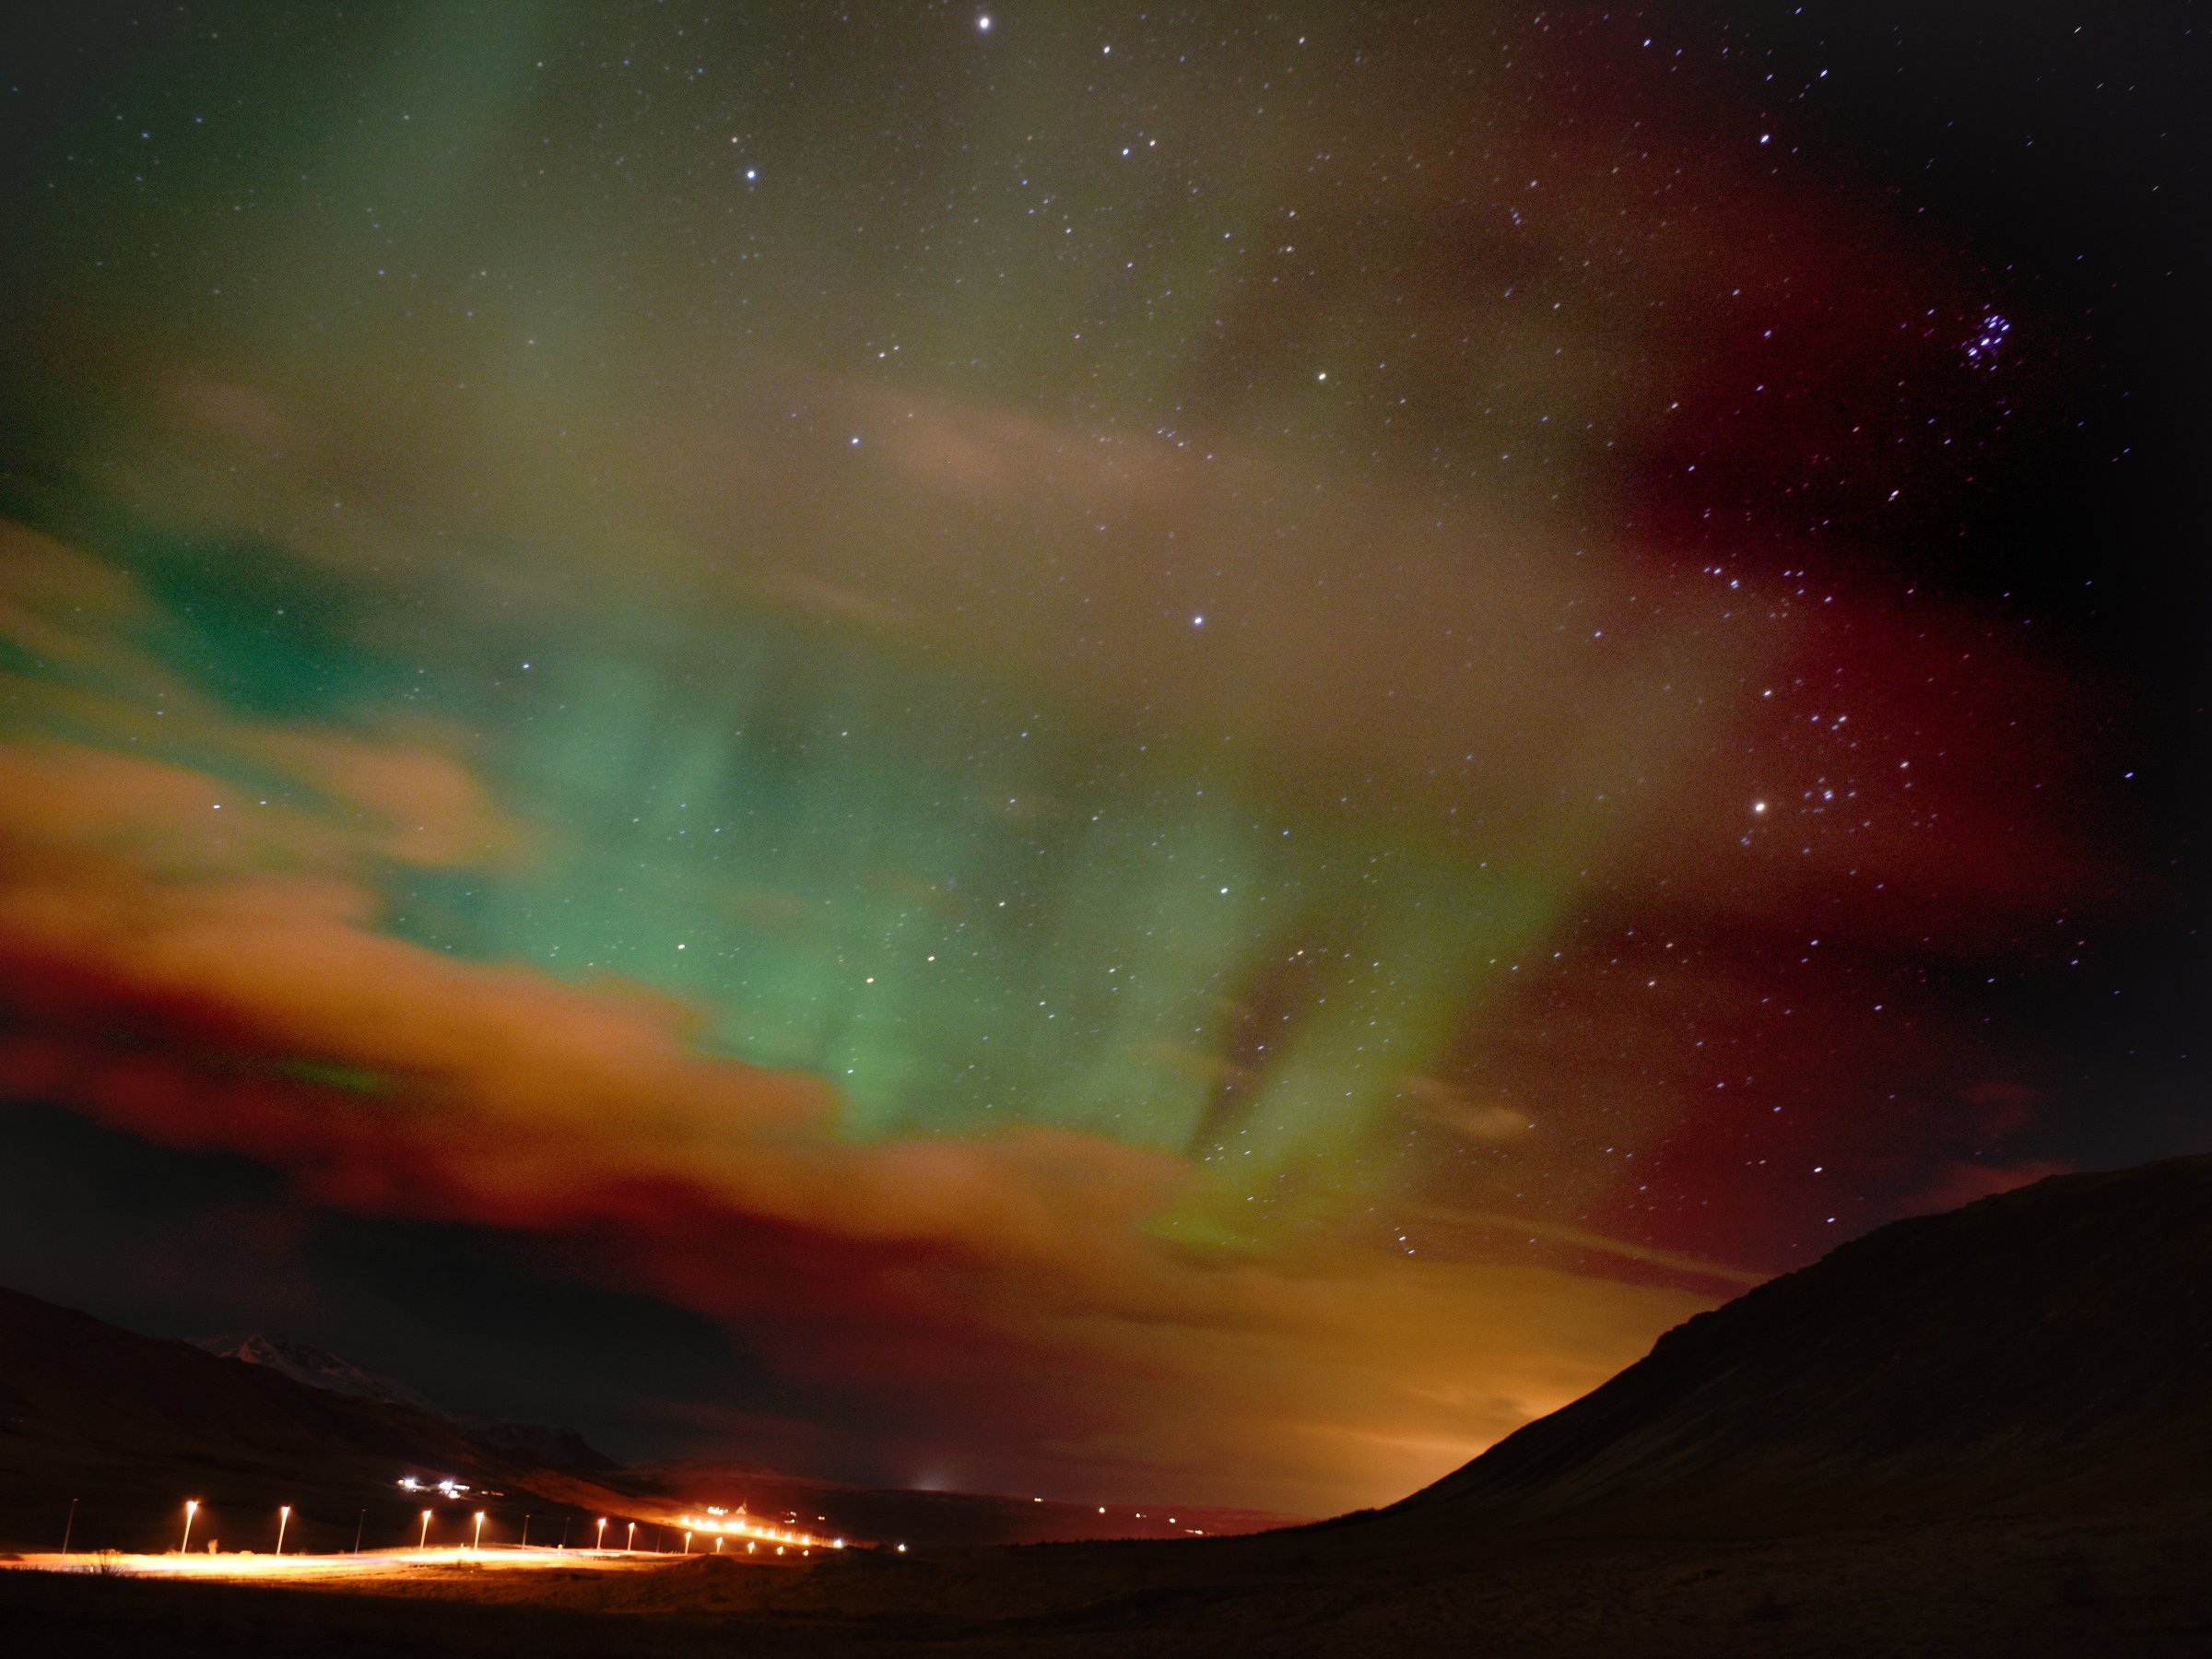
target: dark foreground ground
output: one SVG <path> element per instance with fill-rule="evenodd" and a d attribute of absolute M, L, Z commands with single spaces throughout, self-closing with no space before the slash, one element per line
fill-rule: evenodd
<path fill-rule="evenodd" d="M 1760 1541 L 1561 1541 L 1396 1556 L 1327 1531 L 1193 1545 L 1064 1546 L 900 1559 L 846 1559 L 803 1573 L 708 1559 L 623 1575 L 433 1573 L 391 1584 L 384 1594 L 11 1571 L 0 1573 L 0 1652 L 14 1655 L 413 1655 L 985 1654 L 1540 1655 L 1559 1659 L 1652 1655 L 2171 1655 L 2212 1654 L 2212 1501 L 2108 1523 L 2011 1521 Z"/>

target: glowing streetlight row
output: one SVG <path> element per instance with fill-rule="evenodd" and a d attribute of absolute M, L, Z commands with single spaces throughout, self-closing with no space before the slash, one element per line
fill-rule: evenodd
<path fill-rule="evenodd" d="M 845 1539 L 826 1540 L 802 1531 L 780 1529 L 759 1525 L 747 1520 L 724 1517 L 724 1513 L 711 1507 L 704 1518 L 687 1514 L 680 1517 L 679 1525 L 715 1535 L 734 1535 L 760 1542 L 796 1547 L 807 1551 L 814 1547 L 845 1548 Z"/>
<path fill-rule="evenodd" d="M 685 1556 L 690 1554 L 696 1531 L 715 1535 L 714 1549 L 719 1555 L 728 1536 L 746 1537 L 747 1553 L 756 1553 L 759 1543 L 771 1543 L 779 1556 L 794 1547 L 808 1554 L 814 1547 L 846 1548 L 844 1538 L 822 1539 L 802 1531 L 767 1527 L 744 1520 L 723 1518 L 727 1512 L 713 1508 L 706 1517 L 681 1516 Z M 201 1500 L 186 1500 L 180 1554 L 189 1553 L 191 1535 Z M 278 1506 L 279 1524 L 274 1554 L 281 1558 L 293 1508 L 288 1504 Z M 419 1512 L 418 1551 L 428 1553 L 428 1535 L 435 1512 L 427 1507 Z M 474 1511 L 471 1549 L 480 1551 L 487 1512 Z M 594 1548 L 604 1553 L 607 1517 L 595 1518 Z M 637 1521 L 627 1522 L 623 1553 L 634 1553 Z"/>

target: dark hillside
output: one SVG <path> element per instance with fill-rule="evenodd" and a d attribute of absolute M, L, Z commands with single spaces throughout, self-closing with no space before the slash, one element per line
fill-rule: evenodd
<path fill-rule="evenodd" d="M 1547 1524 L 1764 1530 L 1970 1511 L 2140 1504 L 2202 1489 L 2212 1465 L 2212 1158 L 2194 1158 L 2112 1173 L 2061 1176 L 1943 1215 L 1894 1223 L 1666 1334 L 1648 1357 L 1579 1401 L 1518 1431 L 1459 1471 L 1377 1516 L 1374 1524 L 1448 1530 Z"/>
<path fill-rule="evenodd" d="M 606 1496 L 572 1477 L 503 1453 L 428 1411 L 309 1386 L 271 1368 L 212 1355 L 188 1344 L 148 1338 L 17 1292 L 0 1290 L 0 1547 L 52 1547 L 58 1543 L 68 1498 L 81 1500 L 74 1541 L 80 1547 L 160 1547 L 185 1497 L 206 1502 L 215 1535 L 251 1548 L 279 1502 L 300 1512 L 289 1539 L 299 1547 L 326 1549 L 350 1544 L 359 1524 L 371 1545 L 397 1541 L 422 1505 L 394 1488 L 402 1473 L 454 1477 L 525 1500 L 535 1494 L 539 1513 L 604 1503 Z"/>

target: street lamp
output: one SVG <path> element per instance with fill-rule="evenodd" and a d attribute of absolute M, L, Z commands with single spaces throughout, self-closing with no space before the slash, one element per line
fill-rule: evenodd
<path fill-rule="evenodd" d="M 471 1548 L 480 1551 L 481 1535 L 486 1516 L 484 1511 L 475 1512 L 475 1532 Z"/>
<path fill-rule="evenodd" d="M 433 1512 L 427 1509 L 421 1512 L 421 1532 L 418 1541 L 418 1550 L 427 1550 L 427 1532 Z"/>
<path fill-rule="evenodd" d="M 634 1548 L 634 1535 L 637 1524 L 633 1521 L 629 1523 L 625 1548 L 625 1553 L 630 1553 Z"/>
<path fill-rule="evenodd" d="M 683 1552 L 687 1557 L 689 1552 L 693 1535 L 688 1530 L 684 1533 L 684 1547 Z"/>
<path fill-rule="evenodd" d="M 194 1518 L 199 1506 L 198 1500 L 193 1500 L 184 1502 L 185 1523 L 179 1554 L 186 1553 L 189 1548 L 189 1540 Z"/>
<path fill-rule="evenodd" d="M 290 1506 L 279 1506 L 280 1522 L 275 1552 L 276 1556 L 281 1557 L 286 1531 L 291 1511 Z"/>
<path fill-rule="evenodd" d="M 605 1518 L 598 1518 L 596 1524 L 597 1533 L 594 1548 L 604 1551 L 604 1535 L 607 1522 Z"/>

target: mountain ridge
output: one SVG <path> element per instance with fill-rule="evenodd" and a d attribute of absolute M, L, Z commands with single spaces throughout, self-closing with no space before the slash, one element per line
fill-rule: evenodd
<path fill-rule="evenodd" d="M 361 1368 L 324 1348 L 286 1335 L 255 1331 L 226 1333 L 189 1339 L 190 1345 L 220 1358 L 269 1368 L 307 1385 L 344 1394 L 406 1406 L 441 1416 L 449 1416 L 415 1390 L 391 1377 Z"/>
<path fill-rule="evenodd" d="M 88 1545 L 144 1547 L 159 1539 L 170 1515 L 186 1496 L 245 1512 L 292 1503 L 301 1547 L 332 1547 L 350 1541 L 373 1515 L 395 1533 L 412 1508 L 395 1484 L 402 1475 L 535 1494 L 552 1507 L 600 1511 L 629 1500 L 576 1471 L 545 1465 L 485 1441 L 435 1412 L 313 1386 L 270 1366 L 221 1358 L 188 1342 L 146 1336 L 18 1291 L 0 1288 L 0 1534 L 18 1539 L 43 1535 L 55 1493 L 85 1499 L 77 1536 Z"/>
<path fill-rule="evenodd" d="M 1648 1356 L 1571 1404 L 1517 1430 L 1450 1476 L 1365 1518 L 1387 1527 L 1406 1519 L 1503 1528 L 1610 1519 L 1621 1526 L 1806 1524 L 1815 1504 L 1843 1521 L 1899 1510 L 2018 1504 L 2043 1491 L 2088 1491 L 2124 1467 L 2139 1496 L 2180 1489 L 2212 1466 L 2212 1155 L 2109 1171 L 2059 1175 L 1941 1214 L 1892 1222 L 1662 1335 Z"/>
<path fill-rule="evenodd" d="M 490 1411 L 456 1411 L 439 1406 L 402 1382 L 361 1367 L 315 1345 L 279 1333 L 229 1333 L 191 1339 L 191 1345 L 220 1358 L 268 1368 L 307 1386 L 429 1414 L 461 1429 L 475 1441 L 509 1455 L 577 1472 L 604 1475 L 618 1472 L 624 1465 L 597 1449 L 572 1427 L 518 1421 Z"/>

